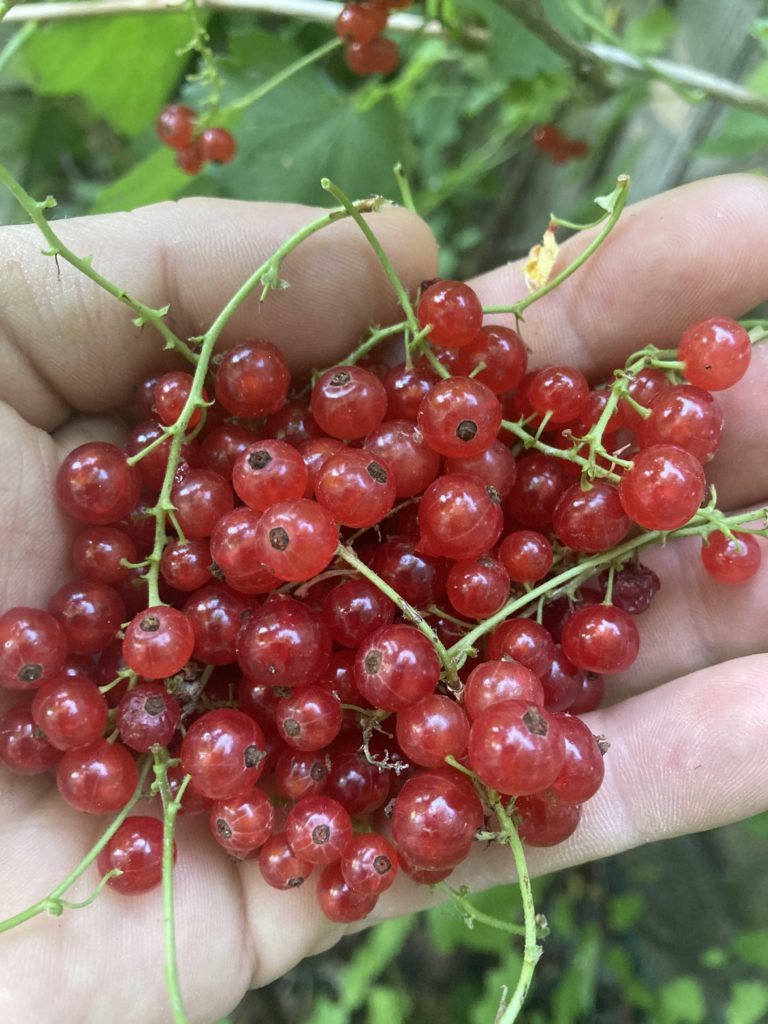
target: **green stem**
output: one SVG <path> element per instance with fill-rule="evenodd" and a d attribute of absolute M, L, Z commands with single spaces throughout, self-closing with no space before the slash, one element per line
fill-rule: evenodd
<path fill-rule="evenodd" d="M 473 647 L 480 638 L 511 616 L 537 601 L 542 595 L 552 597 L 562 588 L 573 583 L 580 578 L 586 579 L 596 571 L 608 567 L 613 563 L 619 564 L 631 554 L 655 543 L 664 542 L 669 539 L 694 535 L 703 536 L 716 529 L 729 528 L 761 518 L 768 523 L 768 507 L 726 517 L 718 509 L 701 509 L 686 526 L 672 531 L 649 531 L 614 548 L 583 560 L 510 601 L 492 616 L 478 625 L 448 649 L 448 656 L 461 666 L 469 648 Z M 764 529 L 754 531 L 764 536 L 768 536 L 768 525 Z"/>
<path fill-rule="evenodd" d="M 340 188 L 328 179 L 324 177 L 321 181 L 322 188 L 330 193 L 343 207 L 355 221 L 369 243 L 386 273 L 398 298 L 401 307 L 405 315 L 409 328 L 413 335 L 418 335 L 420 328 L 413 307 L 407 292 L 398 277 L 380 242 L 360 212 Z"/>
<path fill-rule="evenodd" d="M 134 322 L 138 328 L 149 322 L 164 337 L 166 349 L 175 349 L 193 364 L 197 363 L 198 358 L 189 346 L 176 335 L 164 321 L 169 307 L 154 309 L 135 299 L 122 289 L 111 282 L 92 267 L 92 257 L 79 257 L 62 242 L 43 215 L 43 211 L 57 205 L 51 196 L 42 202 L 36 202 L 13 177 L 4 166 L 0 164 L 0 182 L 9 190 L 39 229 L 51 247 L 44 255 L 59 256 L 108 293 L 135 312 L 137 316 Z"/>
<path fill-rule="evenodd" d="M 133 795 L 94 845 L 76 867 L 49 895 L 20 913 L 0 922 L 0 933 L 7 931 L 28 920 L 58 906 L 65 906 L 61 902 L 61 897 L 81 876 L 95 860 L 126 818 L 143 794 L 144 785 L 152 762 L 147 758 L 140 769 L 138 783 Z"/>
<path fill-rule="evenodd" d="M 175 821 L 180 808 L 182 798 L 190 777 L 186 776 L 175 797 L 172 798 L 167 779 L 168 761 L 168 754 L 164 747 L 155 752 L 154 769 L 163 807 L 163 847 L 162 870 L 166 984 L 171 1005 L 174 1024 L 189 1024 L 184 1006 L 180 988 L 176 950 L 175 922 L 173 894 L 174 839 Z"/>
<path fill-rule="evenodd" d="M 415 203 L 410 183 L 405 173 L 401 162 L 398 161 L 394 166 L 393 171 L 396 180 L 400 191 L 403 206 L 413 212 L 417 212 Z"/>
<path fill-rule="evenodd" d="M 223 113 L 238 113 L 255 103 L 298 72 L 322 59 L 328 54 L 342 45 L 342 39 L 336 38 L 329 41 L 290 64 L 266 81 L 225 108 Z"/>
<path fill-rule="evenodd" d="M 524 944 L 522 968 L 514 991 L 502 1015 L 498 1020 L 498 1024 L 512 1024 L 519 1016 L 528 993 L 536 966 L 542 954 L 542 948 L 538 943 L 536 916 L 530 877 L 523 847 L 514 823 L 506 811 L 498 794 L 489 791 L 491 795 L 491 806 L 499 821 L 505 842 L 509 845 L 512 851 L 523 905 L 524 923 Z"/>
<path fill-rule="evenodd" d="M 455 685 L 458 680 L 457 670 L 451 655 L 435 632 L 427 623 L 421 614 L 396 591 L 360 560 L 352 549 L 344 544 L 339 544 L 336 555 L 355 569 L 378 588 L 383 593 L 399 608 L 403 615 L 431 641 L 439 656 L 449 682 Z"/>
<path fill-rule="evenodd" d="M 38 28 L 37 22 L 27 22 L 10 38 L 0 53 L 0 72 L 4 69 L 6 65 Z"/>
<path fill-rule="evenodd" d="M 550 445 L 540 440 L 537 436 L 530 434 L 520 422 L 502 420 L 501 427 L 519 438 L 526 449 L 533 448 L 547 455 L 565 460 L 578 465 L 592 477 L 601 477 L 617 484 L 620 479 L 619 475 L 597 464 L 588 458 L 580 455 L 573 449 L 561 449 Z M 584 443 L 581 439 L 574 439 L 574 448 L 579 447 Z M 624 464 L 625 460 L 616 459 L 617 464 Z M 606 458 L 613 459 L 611 455 L 606 453 Z"/>
<path fill-rule="evenodd" d="M 524 926 L 516 925 L 494 917 L 476 909 L 467 898 L 464 891 L 455 889 L 444 881 L 434 887 L 449 895 L 460 909 L 464 916 L 476 922 L 516 936 L 525 934 Z"/>
<path fill-rule="evenodd" d="M 426 337 L 414 341 L 413 347 L 419 349 L 422 353 L 433 370 L 443 379 L 447 379 L 451 377 L 450 371 L 436 358 Z"/>
<path fill-rule="evenodd" d="M 601 231 L 577 258 L 576 260 L 548 282 L 525 298 L 511 305 L 488 307 L 484 309 L 484 314 L 510 313 L 519 318 L 528 307 L 546 295 L 557 287 L 583 265 L 600 246 L 611 232 L 626 204 L 629 192 L 630 178 L 626 175 L 619 175 L 615 191 L 604 201 L 607 208 L 605 224 Z"/>

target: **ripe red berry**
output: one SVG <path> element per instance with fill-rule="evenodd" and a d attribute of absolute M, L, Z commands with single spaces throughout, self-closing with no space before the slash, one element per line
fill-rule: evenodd
<path fill-rule="evenodd" d="M 212 127 L 204 130 L 200 136 L 199 145 L 203 159 L 207 162 L 222 164 L 230 163 L 236 155 L 237 147 L 234 137 L 228 130 L 221 127 Z"/>
<path fill-rule="evenodd" d="M 103 442 L 87 442 L 69 453 L 58 470 L 55 487 L 59 504 L 72 517 L 82 522 L 98 525 L 108 525 L 120 520 L 131 510 L 139 497 L 140 481 L 138 470 L 127 464 L 125 455 L 114 445 Z"/>
<path fill-rule="evenodd" d="M 202 170 L 205 163 L 205 158 L 199 140 L 194 140 L 187 146 L 178 150 L 176 156 L 176 163 L 179 168 L 187 174 L 193 176 L 199 174 Z"/>
<path fill-rule="evenodd" d="M 463 377 L 453 377 L 436 384 L 423 399 L 418 411 L 417 424 L 427 443 L 434 451 L 451 458 L 462 458 L 478 455 L 490 448 L 496 438 L 502 419 L 501 406 L 498 399 L 489 388 L 475 380 Z"/>
<path fill-rule="evenodd" d="M 654 400 L 650 407 L 650 415 L 637 430 L 638 447 L 644 448 L 659 444 L 672 444 L 686 449 L 704 464 L 711 459 L 719 447 L 724 425 L 724 416 L 716 399 L 708 392 L 692 385 L 684 385 L 669 388 Z"/>
<path fill-rule="evenodd" d="M 233 415 L 245 418 L 259 417 L 277 412 L 284 404 L 290 383 L 290 371 L 281 351 L 267 341 L 255 340 L 240 345 L 226 353 L 218 367 L 215 383 L 215 396 L 224 408 Z"/>
<path fill-rule="evenodd" d="M 451 604 L 458 615 L 465 618 L 483 620 L 496 613 L 502 607 L 509 597 L 509 575 L 501 562 L 488 555 L 479 558 L 455 561 L 449 570 L 446 583 L 446 591 Z"/>
<path fill-rule="evenodd" d="M 364 448 L 382 460 L 392 473 L 395 481 L 395 494 L 397 498 L 413 497 L 422 493 L 438 474 L 441 462 L 439 454 L 428 445 L 419 427 L 407 420 L 387 420 L 365 437 Z"/>
<path fill-rule="evenodd" d="M 554 782 L 563 766 L 565 759 L 565 744 L 562 730 L 556 718 L 542 707 L 518 699 L 490 705 L 476 718 L 471 727 L 468 745 L 469 764 L 485 783 L 500 792 L 509 795 L 525 795 L 539 792 Z"/>
<path fill-rule="evenodd" d="M 576 368 L 569 366 L 550 366 L 536 373 L 527 387 L 527 398 L 534 410 L 541 416 L 548 415 L 552 423 L 564 423 L 576 418 L 587 401 L 589 394 L 589 385 L 583 374 Z"/>
<path fill-rule="evenodd" d="M 272 686 L 278 685 L 303 686 L 316 682 L 327 669 L 331 652 L 331 639 L 326 629 L 310 610 L 298 601 L 284 595 L 275 595 L 260 609 L 251 616 L 242 629 L 238 643 L 238 661 L 242 670 L 249 679 L 258 684 Z"/>
<path fill-rule="evenodd" d="M 136 895 L 149 891 L 162 881 L 163 838 L 163 822 L 147 816 L 128 816 L 120 826 L 99 854 L 97 865 L 102 877 L 117 868 L 122 873 L 108 879 L 107 886 L 124 895 Z M 177 851 L 175 841 L 173 847 L 173 858 L 175 863 Z"/>
<path fill-rule="evenodd" d="M 67 676 L 62 675 L 45 683 L 36 691 L 32 704 L 33 719 L 51 744 L 61 750 L 87 745 L 100 738 L 107 722 L 107 703 L 105 697 L 91 680 L 80 674 L 72 674 Z"/>
<path fill-rule="evenodd" d="M 416 703 L 435 691 L 439 678 L 440 661 L 430 640 L 415 627 L 402 624 L 384 626 L 372 633 L 358 649 L 355 666 L 355 676 L 358 688 L 371 705 L 389 711 L 396 711 Z"/>
<path fill-rule="evenodd" d="M 650 530 L 671 530 L 681 527 L 691 519 L 698 509 L 704 496 L 705 478 L 701 463 L 690 453 L 674 445 L 655 445 L 639 451 L 634 457 L 632 467 L 625 472 L 619 485 L 619 494 L 623 508 L 633 521 Z"/>
<path fill-rule="evenodd" d="M 189 146 L 193 139 L 196 113 L 192 108 L 181 104 L 174 104 L 168 106 L 161 111 L 156 126 L 157 134 L 162 142 L 172 148 L 179 150 Z"/>
<path fill-rule="evenodd" d="M 519 821 L 518 832 L 520 837 L 527 845 L 535 847 L 549 847 L 559 844 L 572 835 L 579 823 L 581 812 L 581 805 L 552 803 L 547 798 L 541 799 L 536 796 L 524 796 L 515 802 L 515 810 Z"/>
<path fill-rule="evenodd" d="M 345 449 L 331 456 L 326 460 L 318 474 L 315 490 L 317 501 L 339 524 L 355 528 L 368 528 L 383 519 L 393 506 L 396 493 L 396 480 L 394 474 L 386 462 L 366 449 Z"/>
<path fill-rule="evenodd" d="M 64 800 L 77 810 L 95 814 L 116 812 L 126 804 L 135 791 L 138 781 L 138 773 L 134 759 L 126 747 L 118 743 L 110 743 L 103 739 L 99 739 L 90 744 L 70 749 L 65 752 L 58 764 L 57 773 L 57 783 L 59 791 Z"/>
<path fill-rule="evenodd" d="M 723 317 L 715 317 L 694 324 L 684 332 L 678 348 L 678 358 L 685 363 L 684 376 L 693 384 L 710 391 L 722 390 L 731 387 L 741 379 L 747 371 L 751 357 L 751 342 L 748 333 L 738 322 Z"/>
<path fill-rule="evenodd" d="M 426 489 L 419 506 L 419 521 L 421 532 L 419 547 L 427 553 L 455 559 L 475 558 L 488 553 L 498 539 L 503 527 L 503 517 L 497 493 L 479 478 L 468 474 L 452 473 L 441 476 Z"/>
<path fill-rule="evenodd" d="M 346 44 L 344 51 L 345 62 L 350 71 L 359 76 L 364 77 L 376 74 L 389 75 L 397 69 L 400 60 L 398 48 L 393 41 L 385 37 L 377 37 L 369 43 L 364 43 L 353 41 Z"/>
<path fill-rule="evenodd" d="M 189 727 L 181 744 L 181 761 L 185 772 L 191 775 L 198 792 L 212 799 L 225 800 L 249 792 L 264 770 L 265 748 L 264 733 L 256 722 L 242 711 L 228 708 L 206 712 Z"/>
<path fill-rule="evenodd" d="M 256 539 L 259 553 L 264 563 L 278 580 L 295 581 L 308 580 L 323 571 L 333 559 L 338 543 L 338 530 L 331 511 L 316 501 L 300 498 L 274 505 L 262 515 L 256 527 Z"/>
<path fill-rule="evenodd" d="M 67 653 L 67 643 L 64 631 L 58 620 L 47 612 L 36 608 L 14 607 L 0 616 L 0 687 L 16 690 L 33 690 L 52 678 L 63 669 Z"/>
<path fill-rule="evenodd" d="M 574 715 L 564 714 L 557 717 L 565 739 L 565 759 L 562 769 L 546 794 L 547 798 L 561 804 L 580 804 L 590 799 L 600 789 L 605 773 L 603 752 L 599 743 L 586 724 Z"/>
<path fill-rule="evenodd" d="M 336 33 L 341 39 L 354 41 L 363 44 L 371 44 L 385 28 L 388 18 L 388 7 L 370 3 L 363 3 L 348 3 L 344 5 L 336 21 L 335 28 Z"/>
<path fill-rule="evenodd" d="M 384 386 L 375 375 L 355 365 L 336 367 L 327 371 L 318 378 L 312 390 L 310 410 L 319 425 L 329 436 L 344 440 L 359 439 L 377 428 L 384 418 L 387 406 L 387 398 Z"/>
<path fill-rule="evenodd" d="M 453 280 L 437 280 L 423 291 L 416 311 L 421 328 L 432 327 L 428 336 L 430 344 L 451 349 L 460 349 L 475 341 L 482 325 L 482 306 L 476 293 L 469 285 Z"/>
<path fill-rule="evenodd" d="M 488 643 L 488 658 L 496 660 L 509 658 L 528 668 L 542 678 L 548 671 L 555 652 L 552 638 L 546 628 L 532 619 L 514 618 L 501 623 L 490 635 Z"/>
<path fill-rule="evenodd" d="M 32 717 L 31 708 L 25 705 L 17 705 L 8 710 L 0 718 L 0 762 L 13 773 L 23 775 L 32 775 L 44 773 L 57 762 L 61 756 L 61 752 L 50 744 Z"/>
<path fill-rule="evenodd" d="M 269 799 L 263 791 L 254 785 L 239 795 L 215 802 L 210 810 L 209 820 L 211 832 L 215 840 L 227 851 L 238 857 L 243 858 L 263 845 L 272 833 L 275 819 L 275 812 Z"/>
<path fill-rule="evenodd" d="M 511 533 L 504 537 L 499 547 L 498 556 L 513 582 L 524 583 L 533 583 L 544 578 L 552 566 L 553 554 L 551 543 L 543 534 L 534 531 L 520 530 Z"/>
<path fill-rule="evenodd" d="M 713 532 L 707 537 L 708 543 L 702 544 L 701 557 L 703 565 L 708 574 L 718 582 L 735 585 L 743 583 L 755 575 L 761 564 L 761 548 L 755 536 L 741 532 L 735 532 L 732 539 L 721 532 Z"/>
<path fill-rule="evenodd" d="M 544 704 L 544 691 L 540 678 L 530 669 L 514 660 L 487 660 L 473 668 L 466 680 L 464 695 L 465 710 L 471 719 L 476 719 L 487 707 L 509 700 L 520 700 L 539 705 Z"/>
<path fill-rule="evenodd" d="M 126 616 L 124 603 L 116 590 L 108 585 L 91 580 L 80 580 L 65 584 L 54 593 L 49 602 L 49 611 L 62 625 L 70 653 L 81 655 L 90 655 L 105 649 L 114 638 Z"/>
<path fill-rule="evenodd" d="M 243 502 L 256 511 L 263 512 L 278 502 L 304 497 L 308 479 L 308 472 L 302 457 L 295 447 L 285 442 L 266 439 L 256 442 L 238 456 L 232 467 L 232 481 L 234 489 Z"/>
<path fill-rule="evenodd" d="M 481 328 L 474 341 L 461 349 L 458 362 L 458 372 L 469 377 L 482 363 L 485 367 L 473 375 L 474 379 L 485 385 L 498 395 L 508 391 L 515 391 L 520 385 L 527 370 L 527 351 L 519 334 L 514 330 L 498 325 L 489 325 Z"/>
<path fill-rule="evenodd" d="M 591 553 L 606 551 L 620 543 L 626 536 L 631 526 L 630 518 L 624 511 L 616 486 L 603 481 L 595 481 L 588 490 L 583 490 L 580 484 L 573 485 L 562 494 L 554 511 L 552 522 L 554 531 L 560 543 L 578 552 Z"/>
<path fill-rule="evenodd" d="M 168 677 L 180 671 L 192 655 L 195 639 L 191 623 L 181 611 L 165 606 L 156 606 L 144 610 L 137 614 L 126 629 L 123 645 L 123 656 L 127 665 L 140 676 L 151 679 Z"/>
<path fill-rule="evenodd" d="M 332 588 L 322 601 L 322 613 L 324 621 L 334 641 L 342 646 L 355 649 L 375 630 L 392 623 L 395 612 L 395 605 L 380 589 L 366 579 L 358 578 L 342 581 Z"/>
<path fill-rule="evenodd" d="M 381 835 L 372 832 L 354 836 L 344 849 L 339 865 L 344 880 L 353 892 L 370 896 L 376 896 L 390 888 L 394 882 L 397 874 L 398 864 L 397 854 L 391 843 Z"/>
<path fill-rule="evenodd" d="M 301 886 L 314 869 L 314 864 L 300 858 L 293 852 L 287 840 L 286 833 L 271 834 L 259 851 L 259 865 L 262 876 L 267 884 L 274 888 L 285 890 L 293 889 Z"/>
<path fill-rule="evenodd" d="M 439 694 L 432 694 L 415 704 L 400 710 L 397 715 L 396 734 L 398 742 L 404 754 L 411 762 L 427 768 L 437 768 L 444 764 L 446 756 L 461 757 L 466 750 L 470 726 L 467 715 L 455 700 Z"/>
<path fill-rule="evenodd" d="M 434 871 L 453 867 L 464 859 L 470 851 L 476 831 L 483 824 L 483 811 L 481 803 L 470 781 L 451 768 L 428 770 L 408 780 L 397 796 L 392 821 L 392 830 L 401 863 L 404 857 L 412 865 Z"/>
<path fill-rule="evenodd" d="M 630 615 L 615 606 L 599 604 L 587 606 L 577 609 L 565 624 L 562 636 L 563 651 L 573 664 L 587 671 L 602 674 L 612 674 L 622 672 L 629 668 L 635 660 L 639 649 L 639 633 Z"/>
<path fill-rule="evenodd" d="M 122 696 L 118 705 L 115 723 L 126 746 L 140 752 L 148 752 L 154 744 L 168 747 L 180 723 L 180 709 L 177 701 L 166 690 L 164 684 L 153 682 L 142 682 Z"/>
<path fill-rule="evenodd" d="M 317 684 L 297 689 L 290 695 L 279 700 L 275 708 L 275 720 L 278 732 L 285 743 L 295 749 L 306 752 L 323 750 L 337 737 L 342 725 L 342 710 L 340 702 L 332 693 Z"/>
<path fill-rule="evenodd" d="M 339 802 L 327 796 L 302 797 L 290 810 L 285 822 L 286 838 L 296 856 L 311 863 L 325 865 L 338 861 L 352 836 L 352 822 L 349 814 Z"/>

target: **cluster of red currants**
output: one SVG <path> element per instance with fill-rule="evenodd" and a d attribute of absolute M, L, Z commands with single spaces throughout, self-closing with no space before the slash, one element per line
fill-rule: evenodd
<path fill-rule="evenodd" d="M 17 607 L 0 616 L 0 685 L 21 698 L 0 720 L 0 762 L 22 775 L 54 771 L 62 799 L 78 810 L 98 815 L 123 809 L 138 785 L 136 755 L 167 748 L 170 787 L 185 814 L 208 814 L 212 837 L 235 858 L 257 858 L 267 884 L 296 888 L 318 867 L 318 904 L 334 922 L 364 918 L 401 870 L 417 882 L 437 883 L 468 855 L 479 830 L 497 827 L 474 782 L 445 759 L 453 758 L 504 799 L 528 845 L 548 846 L 568 838 L 602 779 L 604 745 L 578 716 L 600 705 L 605 676 L 629 669 L 639 650 L 635 615 L 647 609 L 660 584 L 655 574 L 637 562 L 587 571 L 576 595 L 543 602 L 540 619 L 502 614 L 508 600 L 621 543 L 634 526 L 667 532 L 694 517 L 706 492 L 703 465 L 717 449 L 724 419 L 712 391 L 734 385 L 750 363 L 750 338 L 739 324 L 720 317 L 686 330 L 677 353 L 685 384 L 652 365 L 633 372 L 602 436 L 601 458 L 611 469 L 588 486 L 579 461 L 613 391 L 591 386 L 576 367 L 551 366 L 530 373 L 521 336 L 507 326 L 483 325 L 481 303 L 468 285 L 439 279 L 424 286 L 416 312 L 438 360 L 388 366 L 374 358 L 322 372 L 307 399 L 289 396 L 291 373 L 279 349 L 264 340 L 246 341 L 217 358 L 205 392 L 185 371 L 149 377 L 138 388 L 126 450 L 99 441 L 82 445 L 65 458 L 55 482 L 59 505 L 83 527 L 72 539 L 71 560 L 78 577 L 55 591 L 46 610 Z M 117 892 L 142 893 L 161 878 L 162 823 L 150 816 L 129 816 L 103 849 L 98 866 Z M 702 550 L 703 566 L 717 581 L 740 583 L 757 571 L 761 552 L 751 533 L 712 532 Z M 549 451 L 512 452 L 508 430 L 523 423 Z M 161 603 L 150 601 L 147 574 L 159 573 Z M 196 410 L 177 437 L 173 424 L 194 404 Z M 167 511 L 177 535 L 167 539 L 160 510 Z"/>
<path fill-rule="evenodd" d="M 223 127 L 210 127 L 198 132 L 196 123 L 198 115 L 194 109 L 181 104 L 173 104 L 164 108 L 159 115 L 156 125 L 157 134 L 163 143 L 176 151 L 176 158 L 178 166 L 189 175 L 197 175 L 207 163 L 225 164 L 230 162 L 236 154 L 236 142 L 231 133 Z"/>
<path fill-rule="evenodd" d="M 387 75 L 393 73 L 399 65 L 399 53 L 397 45 L 382 34 L 387 24 L 390 9 L 401 9 L 410 6 L 412 0 L 367 0 L 367 2 L 345 4 L 336 21 L 336 34 L 345 42 L 344 57 L 347 67 L 355 74 L 362 77 L 378 74 Z"/>
<path fill-rule="evenodd" d="M 584 140 L 569 138 L 563 134 L 557 126 L 551 123 L 544 123 L 533 127 L 533 144 L 535 148 L 546 155 L 555 163 L 560 164 L 584 157 L 590 149 Z"/>

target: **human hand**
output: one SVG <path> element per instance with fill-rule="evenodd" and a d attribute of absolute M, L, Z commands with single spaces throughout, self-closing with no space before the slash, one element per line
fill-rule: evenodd
<path fill-rule="evenodd" d="M 587 806 L 575 837 L 557 848 L 530 853 L 531 870 L 541 872 L 599 857 L 665 836 L 706 829 L 768 807 L 768 773 L 759 743 L 768 724 L 768 656 L 760 653 L 768 609 L 758 579 L 726 594 L 700 572 L 696 541 L 679 541 L 643 558 L 662 575 L 663 590 L 640 624 L 644 642 L 634 669 L 608 684 L 625 701 L 588 717 L 590 728 L 612 740 L 604 786 Z M 52 480 L 62 453 L 91 437 L 114 439 L 120 430 L 108 413 L 124 404 L 138 378 L 163 365 L 154 331 L 135 331 L 125 310 L 70 268 L 40 257 L 40 237 L 34 228 L 12 228 L 0 233 L 0 463 L 6 468 L 0 490 L 0 606 L 42 605 L 67 575 L 68 529 L 54 505 Z M 604 247 L 574 277 L 530 310 L 524 332 L 535 365 L 558 359 L 600 376 L 644 344 L 674 345 L 685 325 L 709 314 L 740 315 L 767 297 L 762 267 L 768 252 L 768 186 L 758 178 L 731 177 L 690 186 L 629 209 Z M 267 888 L 252 860 L 234 865 L 211 843 L 206 820 L 180 818 L 177 827 L 180 854 L 174 876 L 180 977 L 191 1021 L 207 1024 L 231 1009 L 249 986 L 264 984 L 337 940 L 344 930 L 321 917 L 310 884 L 287 894 Z M 39 917 L 2 937 L 1 1019 L 28 1024 L 47 1023 L 54 998 L 59 1020 L 99 1024 L 116 1016 L 129 1024 L 159 1024 L 170 1019 L 164 982 L 160 898 L 157 891 L 130 900 L 105 890 L 91 907 L 54 919 Z M 151 306 L 172 305 L 171 324 L 182 337 L 200 333 L 247 273 L 312 214 L 304 208 L 198 201 L 61 225 L 61 234 L 77 253 L 94 253 L 96 266 Z M 292 288 L 272 294 L 261 311 L 254 298 L 243 306 L 225 332 L 224 344 L 259 334 L 281 345 L 296 370 L 341 358 L 369 322 L 395 317 L 395 304 L 383 274 L 353 225 L 346 222 L 316 236 L 289 257 L 282 269 Z M 62 803 L 47 778 L 20 779 L 1 772 L 3 816 L 0 826 L 0 916 L 7 917 L 50 891 L 82 857 L 103 829 L 104 821 L 77 813 Z M 760 417 L 768 356 L 758 345 L 748 376 L 721 397 L 728 428 L 710 473 L 725 509 L 766 502 L 765 442 L 768 431 Z M 402 211 L 385 211 L 372 220 L 407 288 L 435 275 L 435 246 L 423 225 Z M 477 890 L 512 877 L 508 849 L 478 850 L 456 873 L 456 880 Z M 474 282 L 484 303 L 510 302 L 522 294 L 522 277 L 515 267 L 495 271 Z M 381 900 L 371 919 L 393 916 L 438 898 L 404 879 Z M 72 900 L 86 896 L 97 879 L 93 868 L 72 891 Z M 579 237 L 563 247 L 570 257 L 586 243 Z"/>

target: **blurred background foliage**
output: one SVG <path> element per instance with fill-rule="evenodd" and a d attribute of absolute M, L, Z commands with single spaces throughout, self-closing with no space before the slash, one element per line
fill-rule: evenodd
<path fill-rule="evenodd" d="M 193 179 L 180 172 L 153 132 L 161 106 L 177 98 L 201 109 L 212 95 L 190 43 L 195 28 L 189 12 L 126 14 L 37 23 L 20 18 L 0 24 L 0 157 L 35 196 L 56 195 L 60 216 L 125 209 L 192 194 L 324 204 L 319 178 L 327 174 L 351 195 L 397 194 L 391 166 L 401 160 L 421 210 L 442 243 L 443 273 L 467 276 L 521 254 L 539 237 L 551 210 L 575 220 L 592 218 L 591 197 L 609 192 L 618 173 L 630 173 L 634 200 L 727 169 L 763 172 L 768 164 L 768 117 L 712 98 L 706 91 L 677 85 L 647 61 L 659 57 L 737 82 L 768 101 L 768 11 L 759 0 L 544 0 L 429 0 L 426 15 L 444 21 L 444 35 L 391 31 L 402 50 L 402 70 L 388 80 L 358 81 L 345 69 L 339 50 L 300 72 L 239 113 L 226 108 L 332 37 L 332 24 L 243 11 L 197 12 L 197 23 L 208 31 L 223 85 L 224 121 L 236 134 L 240 154 L 230 166 L 209 168 Z M 768 1021 L 768 815 L 708 835 L 678 839 L 537 882 L 537 905 L 552 927 L 524 1019 L 528 1024 L 757 1024 Z M 493 1024 L 502 986 L 517 977 L 519 952 L 504 934 L 466 925 L 451 909 L 443 908 L 351 938 L 247 999 L 232 1015 L 231 1024 L 268 1020 L 274 1024 L 397 1024 L 401 1021 Z M 539 14 L 566 42 L 617 46 L 637 59 L 639 73 L 579 60 L 517 19 L 522 9 Z M 588 146 L 585 156 L 556 165 L 533 145 L 533 128 L 548 121 Z M 480 906 L 519 917 L 516 889 L 475 896 Z M 0 221 L 7 223 L 25 219 L 8 195 L 0 195 Z M 467 37 L 467 28 L 489 29 L 487 42 Z"/>

